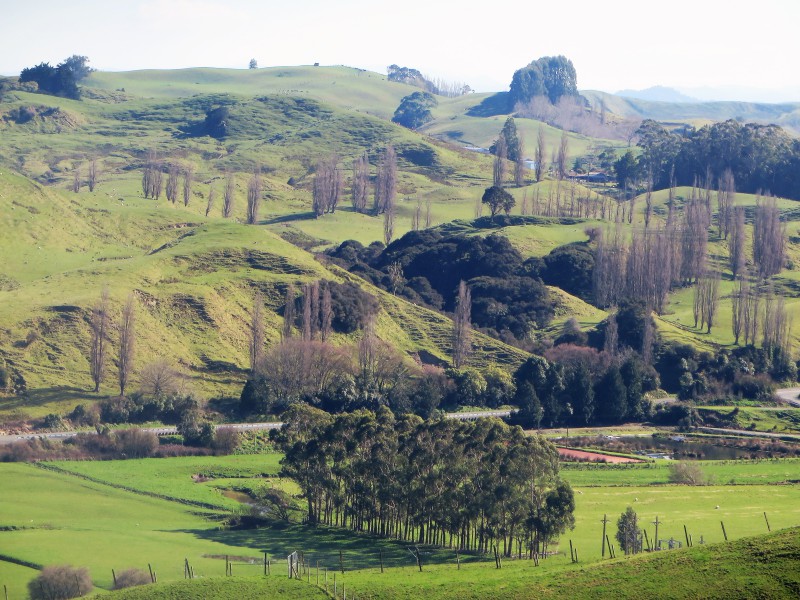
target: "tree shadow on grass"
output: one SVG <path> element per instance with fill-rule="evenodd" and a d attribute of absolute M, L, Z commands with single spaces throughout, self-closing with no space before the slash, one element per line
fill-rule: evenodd
<path fill-rule="evenodd" d="M 235 530 L 191 530 L 186 532 L 206 540 L 268 553 L 272 559 L 282 560 L 295 551 L 302 552 L 313 567 L 319 561 L 320 567 L 339 569 L 339 552 L 341 551 L 345 570 L 380 568 L 381 550 L 383 554 L 384 567 L 416 567 L 415 558 L 409 550 L 414 544 L 387 539 L 367 534 L 358 534 L 345 530 L 325 526 L 313 527 L 301 524 L 271 521 L 268 526 L 257 529 Z M 424 563 L 436 564 L 455 561 L 454 550 L 419 545 Z M 481 556 L 461 555 L 462 562 L 484 560 Z"/>
<path fill-rule="evenodd" d="M 55 387 L 40 388 L 29 390 L 22 394 L 12 397 L 0 399 L 0 409 L 6 411 L 21 410 L 34 408 L 57 402 L 73 402 L 77 403 L 84 402 L 90 402 L 94 399 L 101 400 L 101 396 L 92 397 L 93 393 L 87 389 L 83 389 L 69 386 L 53 386 Z"/>
<path fill-rule="evenodd" d="M 298 221 L 315 219 L 316 217 L 315 212 L 307 212 L 303 213 L 296 213 L 284 215 L 261 221 L 261 224 L 270 225 Z"/>

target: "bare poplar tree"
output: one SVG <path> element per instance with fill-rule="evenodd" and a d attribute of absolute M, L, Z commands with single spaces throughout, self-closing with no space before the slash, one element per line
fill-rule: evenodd
<path fill-rule="evenodd" d="M 174 204 L 176 203 L 178 193 L 179 177 L 178 169 L 176 165 L 170 164 L 168 172 L 168 177 L 166 185 L 166 196 L 168 201 Z"/>
<path fill-rule="evenodd" d="M 748 285 L 746 279 L 743 278 L 739 280 L 738 288 L 731 294 L 732 314 L 732 331 L 735 338 L 735 344 L 738 345 L 744 328 L 745 320 L 745 313 L 747 306 L 747 297 L 749 294 Z"/>
<path fill-rule="evenodd" d="M 493 164 L 493 186 L 502 187 L 505 179 L 506 169 L 506 162 L 508 152 L 507 143 L 504 135 L 500 135 L 495 146 L 495 154 Z"/>
<path fill-rule="evenodd" d="M 316 168 L 316 173 L 312 192 L 313 210 L 317 217 L 322 216 L 325 212 L 334 213 L 337 206 L 343 189 L 343 184 L 341 172 L 338 168 L 338 158 L 335 154 L 330 157 L 319 161 Z"/>
<path fill-rule="evenodd" d="M 780 220 L 780 213 L 774 197 L 768 196 L 762 199 L 757 197 L 753 226 L 753 258 L 757 268 L 758 276 L 764 279 L 777 274 L 782 270 L 785 258 L 786 236 L 785 227 Z"/>
<path fill-rule="evenodd" d="M 560 144 L 556 158 L 556 168 L 559 181 L 560 180 L 564 179 L 567 174 L 569 142 L 566 132 L 563 132 L 561 138 Z"/>
<path fill-rule="evenodd" d="M 453 366 L 460 369 L 466 362 L 471 352 L 471 293 L 466 283 L 462 280 L 459 285 L 458 295 L 456 301 L 455 311 L 453 323 L 453 333 L 452 350 Z"/>
<path fill-rule="evenodd" d="M 215 189 L 213 183 L 209 185 L 209 189 L 206 209 L 205 211 L 205 215 L 207 218 L 213 209 L 215 198 Z"/>
<path fill-rule="evenodd" d="M 541 126 L 538 131 L 537 139 L 537 143 L 535 151 L 534 160 L 535 178 L 537 182 L 541 182 L 544 172 L 544 163 L 547 151 L 546 148 L 544 134 Z"/>
<path fill-rule="evenodd" d="M 154 170 L 152 181 L 151 197 L 159 201 L 163 186 L 163 169 L 161 163 L 157 163 Z"/>
<path fill-rule="evenodd" d="M 713 326 L 718 307 L 719 295 L 719 286 L 720 280 L 718 274 L 710 274 L 698 281 L 695 287 L 695 306 L 699 308 L 700 324 L 700 328 L 707 327 L 707 333 L 710 333 Z M 695 314 L 695 327 L 697 327 L 697 308 Z"/>
<path fill-rule="evenodd" d="M 131 292 L 123 308 L 119 328 L 118 376 L 121 397 L 125 395 L 125 391 L 133 371 L 133 366 L 135 350 L 135 295 Z"/>
<path fill-rule="evenodd" d="M 412 231 L 418 231 L 420 228 L 421 217 L 422 211 L 422 206 L 421 199 L 418 198 L 417 201 L 416 206 L 412 215 L 412 222 L 411 227 Z"/>
<path fill-rule="evenodd" d="M 183 196 L 183 201 L 185 206 L 188 206 L 190 201 L 191 197 L 193 182 L 194 172 L 193 167 L 190 165 L 184 169 L 183 174 L 183 186 L 182 190 Z"/>
<path fill-rule="evenodd" d="M 311 285 L 307 283 L 303 287 L 303 302 L 302 323 L 303 327 L 302 332 L 304 341 L 312 341 L 312 331 L 313 333 L 312 322 L 313 317 L 312 312 L 312 304 Z"/>
<path fill-rule="evenodd" d="M 525 158 L 524 138 L 520 132 L 518 135 L 518 149 L 515 163 L 514 176 L 515 184 L 518 188 L 524 185 L 526 167 Z"/>
<path fill-rule="evenodd" d="M 233 212 L 235 191 L 235 177 L 233 173 L 229 173 L 227 177 L 226 185 L 223 199 L 222 214 L 223 218 L 230 218 Z"/>
<path fill-rule="evenodd" d="M 154 183 L 157 159 L 154 151 L 149 149 L 144 165 L 142 181 L 142 190 L 145 198 L 155 197 L 154 193 Z"/>
<path fill-rule="evenodd" d="M 72 188 L 71 188 L 74 193 L 79 193 L 81 186 L 81 174 L 80 165 L 76 165 L 73 171 L 73 177 Z"/>
<path fill-rule="evenodd" d="M 720 179 L 717 195 L 718 207 L 718 231 L 719 237 L 727 239 L 730 227 L 732 214 L 732 208 L 735 202 L 735 183 L 734 176 L 731 169 L 726 169 L 723 173 Z"/>
<path fill-rule="evenodd" d="M 250 368 L 252 373 L 255 373 L 258 367 L 262 362 L 264 357 L 265 337 L 264 308 L 264 300 L 260 292 L 255 293 L 253 303 L 253 308 L 250 332 L 250 343 L 249 348 Z"/>
<path fill-rule="evenodd" d="M 107 347 L 109 320 L 109 296 L 108 289 L 104 287 L 99 301 L 92 310 L 90 323 L 91 333 L 90 373 L 95 386 L 93 391 L 98 392 L 101 384 L 104 381 L 107 352 Z"/>
<path fill-rule="evenodd" d="M 247 224 L 257 224 L 260 208 L 262 192 L 262 181 L 260 175 L 260 170 L 256 169 L 248 183 L 247 206 Z"/>
<path fill-rule="evenodd" d="M 744 207 L 739 206 L 733 208 L 732 218 L 730 220 L 731 233 L 729 243 L 729 260 L 732 273 L 734 279 L 741 275 L 745 267 L 745 249 L 746 241 L 745 218 L 745 211 Z"/>
<path fill-rule="evenodd" d="M 90 163 L 89 167 L 87 183 L 90 192 L 93 192 L 97 185 L 99 176 L 99 170 L 97 160 L 93 159 Z"/>
<path fill-rule="evenodd" d="M 353 181 L 351 195 L 351 201 L 354 210 L 358 212 L 365 212 L 368 200 L 369 190 L 369 162 L 367 153 L 365 152 L 353 162 Z"/>
<path fill-rule="evenodd" d="M 292 330 L 295 319 L 295 314 L 296 294 L 294 285 L 290 283 L 287 288 L 285 298 L 284 315 L 284 320 L 282 333 L 282 337 L 285 341 L 292 337 Z"/>
<path fill-rule="evenodd" d="M 319 281 L 310 282 L 311 306 L 311 339 L 316 341 L 320 330 L 320 288 Z"/>
<path fill-rule="evenodd" d="M 430 196 L 426 198 L 425 226 L 426 230 L 432 226 L 432 212 L 431 214 L 432 202 Z"/>
<path fill-rule="evenodd" d="M 375 214 L 379 214 L 387 210 L 390 205 L 393 207 L 395 202 L 397 181 L 397 159 L 394 147 L 390 145 L 386 147 L 379 163 L 378 168 L 374 193 L 374 203 L 373 210 Z"/>
<path fill-rule="evenodd" d="M 332 328 L 333 313 L 332 302 L 332 297 L 330 288 L 330 284 L 326 283 L 322 289 L 320 305 L 320 330 L 322 342 L 326 342 L 330 336 Z"/>
<path fill-rule="evenodd" d="M 760 296 L 757 290 L 743 286 L 741 301 L 745 303 L 742 308 L 744 341 L 745 345 L 755 345 L 758 335 L 760 308 Z"/>
<path fill-rule="evenodd" d="M 395 210 L 394 202 L 393 201 L 385 207 L 383 215 L 384 219 L 384 243 L 388 246 L 394 238 Z"/>

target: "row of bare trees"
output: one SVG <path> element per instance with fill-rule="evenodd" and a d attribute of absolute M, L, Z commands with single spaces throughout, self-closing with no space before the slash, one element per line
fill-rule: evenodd
<path fill-rule="evenodd" d="M 73 175 L 73 179 L 71 189 L 74 193 L 78 193 L 84 184 L 88 187 L 90 192 L 93 192 L 97 186 L 99 177 L 99 166 L 97 160 L 93 159 L 89 164 L 86 180 L 83 179 L 81 173 L 81 165 L 74 166 Z"/>
<path fill-rule="evenodd" d="M 599 100 L 596 106 L 586 106 L 581 97 L 565 96 L 560 98 L 556 104 L 552 104 L 546 96 L 534 96 L 528 103 L 515 105 L 515 114 L 524 117 L 539 120 L 564 130 L 599 138 L 624 140 L 631 144 L 642 119 L 609 119 L 607 108 L 604 101 Z"/>
<path fill-rule="evenodd" d="M 106 288 L 102 293 L 99 301 L 92 309 L 90 317 L 90 330 L 91 334 L 90 351 L 90 373 L 95 386 L 94 391 L 97 392 L 105 379 L 108 359 L 110 351 L 112 323 L 109 294 Z M 116 360 L 120 395 L 124 395 L 129 383 L 134 367 L 135 341 L 135 297 L 132 292 L 128 297 L 122 309 L 117 326 L 117 345 Z"/>
<path fill-rule="evenodd" d="M 731 295 L 732 311 L 732 331 L 737 345 L 742 337 L 745 345 L 757 343 L 760 330 L 762 347 L 766 348 L 781 349 L 788 357 L 791 348 L 790 341 L 791 319 L 786 308 L 784 297 L 776 296 L 771 285 L 765 288 L 752 285 L 748 282 L 748 278 L 744 277 L 738 283 L 737 287 Z"/>

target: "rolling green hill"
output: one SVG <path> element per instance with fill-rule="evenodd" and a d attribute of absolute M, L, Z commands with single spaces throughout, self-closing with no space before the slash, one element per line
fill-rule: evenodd
<path fill-rule="evenodd" d="M 255 289 L 263 292 L 269 307 L 267 341 L 276 340 L 283 320 L 278 314 L 286 285 L 316 279 L 353 280 L 353 276 L 317 261 L 311 253 L 353 238 L 364 244 L 383 239 L 383 218 L 353 212 L 345 196 L 336 212 L 316 219 L 311 211 L 311 188 L 317 159 L 338 154 L 347 190 L 351 160 L 366 150 L 374 167 L 385 145 L 394 144 L 399 156 L 396 238 L 410 229 L 415 209 L 430 205 L 433 225 L 474 219 L 476 203 L 491 180 L 492 158 L 436 139 L 489 146 L 506 116 L 478 117 L 467 114 L 487 98 L 480 94 L 441 100 L 424 132 L 412 132 L 387 121 L 400 99 L 417 88 L 387 81 L 383 75 L 345 67 L 278 67 L 252 70 L 204 69 L 91 74 L 81 102 L 22 91 L 8 92 L 0 105 L 0 221 L 6 233 L 0 241 L 0 355 L 10 367 L 21 395 L 3 399 L 1 412 L 7 420 L 63 411 L 88 395 L 88 311 L 107 285 L 116 313 L 129 292 L 135 291 L 140 307 L 139 367 L 162 358 L 180 366 L 189 387 L 204 396 L 238 395 L 247 361 L 246 325 Z M 450 356 L 450 323 L 448 319 L 358 282 L 378 297 L 383 310 L 377 324 L 382 335 L 408 354 L 424 351 L 443 361 Z M 576 219 L 562 223 L 546 220 L 499 228 L 525 257 L 542 256 L 560 244 L 586 240 L 585 228 L 599 226 L 596 220 Z M 708 348 L 731 344 L 726 280 L 719 323 L 710 336 L 691 328 L 691 289 L 678 289 L 659 325 L 664 336 Z M 187 206 L 142 198 L 142 169 L 151 153 L 166 165 L 193 169 L 194 182 Z M 551 327 L 538 335 L 552 336 L 564 320 L 576 315 L 583 328 L 591 328 L 607 315 L 555 288 L 556 317 Z M 523 352 L 480 335 L 474 364 L 513 366 L 523 360 Z M 243 226 L 248 178 L 259 168 L 264 182 L 263 203 L 258 226 Z M 526 118 L 516 121 L 530 148 L 541 126 L 550 149 L 556 146 L 562 132 Z M 227 135 L 219 140 L 206 134 L 205 116 L 218 107 L 227 107 Z M 523 197 L 550 196 L 561 187 L 549 180 L 511 190 L 519 208 Z M 95 160 L 101 176 L 96 191 L 69 192 L 76 173 L 85 180 L 90 163 Z M 222 219 L 219 207 L 227 175 L 236 176 L 233 219 Z M 798 259 L 795 203 L 783 202 L 790 240 L 789 257 L 794 265 Z M 612 142 L 569 134 L 570 157 Z M 777 279 L 781 292 L 793 298 L 798 276 L 792 267 Z M 724 271 L 727 242 L 711 238 L 709 248 L 716 264 Z M 666 191 L 654 194 L 656 214 L 663 214 Z M 576 184 L 555 192 L 596 195 Z M 644 203 L 640 198 L 632 227 L 639 227 Z M 739 194 L 736 202 L 753 206 L 755 197 Z M 206 217 L 207 203 L 213 188 L 217 202 Z M 486 235 L 499 229 L 469 229 L 473 235 Z M 108 380 L 101 393 L 113 394 L 114 384 Z M 800 305 L 792 298 L 788 306 L 795 313 Z M 680 189 L 679 202 L 690 192 Z"/>
<path fill-rule="evenodd" d="M 762 103 L 726 101 L 689 103 L 685 102 L 658 102 L 620 96 L 597 91 L 585 90 L 580 93 L 592 103 L 604 103 L 610 112 L 625 117 L 683 122 L 702 121 L 722 121 L 730 119 L 774 123 L 797 130 L 800 125 L 800 103 Z"/>

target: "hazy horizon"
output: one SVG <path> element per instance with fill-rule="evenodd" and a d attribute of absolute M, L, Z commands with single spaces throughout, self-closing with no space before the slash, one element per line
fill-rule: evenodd
<path fill-rule="evenodd" d="M 413 0 L 391 8 L 360 0 L 343 0 L 335 4 L 318 0 L 296 0 L 292 4 L 238 0 L 141 0 L 115 4 L 96 0 L 75 0 L 68 4 L 49 0 L 32 3 L 15 3 L 4 10 L 7 27 L 0 42 L 0 73 L 14 77 L 23 68 L 43 62 L 54 64 L 73 54 L 87 55 L 93 68 L 103 71 L 120 71 L 201 67 L 245 68 L 252 57 L 263 67 L 309 64 L 344 65 L 385 73 L 387 64 L 414 67 L 429 76 L 466 83 L 479 92 L 505 91 L 515 70 L 542 56 L 563 54 L 575 63 L 579 89 L 614 92 L 625 89 L 640 90 L 655 86 L 669 87 L 701 99 L 777 102 L 800 101 L 800 84 L 786 84 L 800 50 L 793 28 L 800 18 L 800 3 L 790 0 L 763 0 L 756 11 L 742 0 L 732 0 L 721 7 L 685 0 L 675 0 L 663 15 L 635 0 L 610 0 L 599 9 L 595 2 L 577 0 L 567 9 L 497 0 L 488 12 L 484 3 L 466 0 L 457 7 Z"/>

